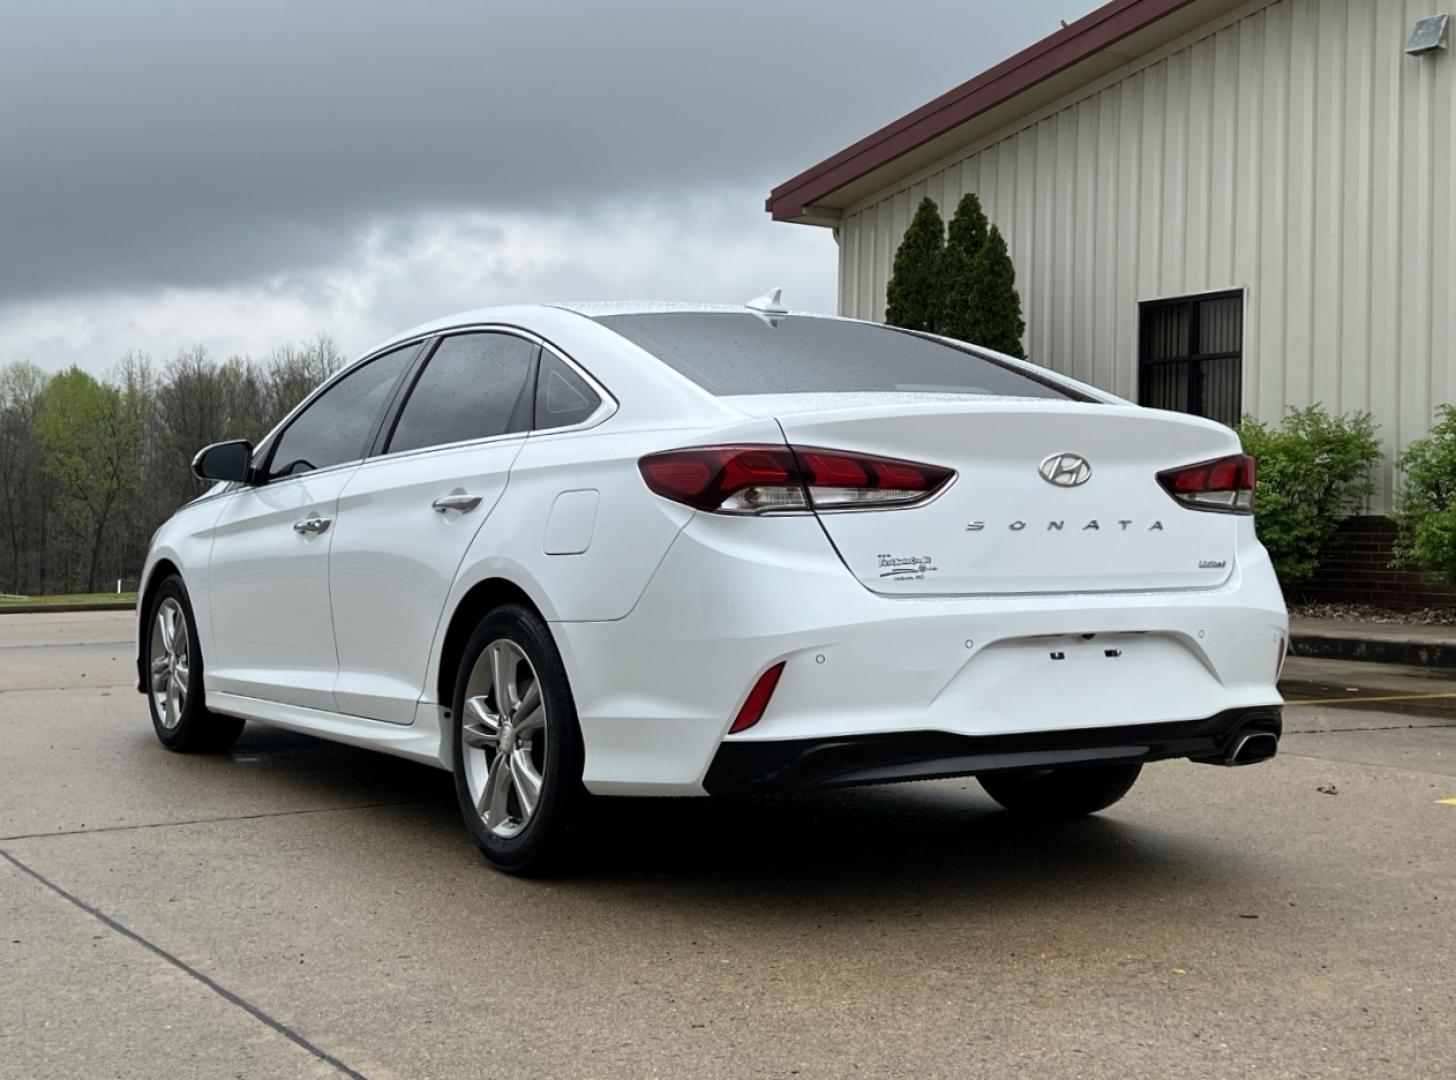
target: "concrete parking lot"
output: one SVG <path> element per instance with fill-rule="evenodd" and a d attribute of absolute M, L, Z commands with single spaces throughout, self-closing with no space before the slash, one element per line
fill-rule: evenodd
<path fill-rule="evenodd" d="M 1061 827 L 1018 824 L 964 780 L 752 801 L 633 801 L 598 808 L 579 873 L 551 881 L 517 881 L 489 870 L 462 831 L 447 774 L 370 753 L 250 725 L 230 757 L 182 757 L 161 749 L 132 685 L 129 614 L 0 615 L 0 1077 L 1008 1076 L 1441 1076 L 1456 1056 L 1450 1003 L 1456 991 L 1456 803 L 1456 685 L 1422 671 L 1291 661 L 1289 731 L 1276 762 L 1234 771 L 1179 762 L 1152 766 L 1126 801 L 1097 818 Z"/>

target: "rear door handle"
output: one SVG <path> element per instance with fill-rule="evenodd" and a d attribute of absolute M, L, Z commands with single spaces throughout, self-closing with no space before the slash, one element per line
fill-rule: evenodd
<path fill-rule="evenodd" d="M 481 503 L 481 497 L 462 493 L 443 496 L 434 500 L 431 505 L 434 510 L 442 514 L 450 510 L 455 510 L 465 514 L 473 510 Z"/>
<path fill-rule="evenodd" d="M 295 532 L 301 534 L 314 534 L 321 533 L 328 529 L 331 523 L 331 518 L 317 517 L 312 517 L 295 522 L 292 527 Z"/>

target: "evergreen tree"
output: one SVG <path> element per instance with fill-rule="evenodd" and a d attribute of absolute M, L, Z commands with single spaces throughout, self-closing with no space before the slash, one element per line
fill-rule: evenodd
<path fill-rule="evenodd" d="M 970 278 L 970 292 L 973 302 L 971 309 L 972 320 L 965 340 L 1019 358 L 1024 358 L 1021 341 L 1025 329 L 1020 298 L 1015 286 L 1015 273 L 1004 238 L 995 226 L 991 224 L 984 243 L 972 262 Z"/>
<path fill-rule="evenodd" d="M 906 231 L 894 259 L 892 276 L 887 289 L 886 322 L 890 325 L 915 330 L 936 331 L 939 263 L 945 236 L 944 224 L 934 201 L 927 197 L 922 200 L 910 225 Z"/>
<path fill-rule="evenodd" d="M 974 260 L 984 244 L 989 224 L 975 193 L 967 193 L 962 197 L 948 228 L 948 240 L 942 252 L 937 276 L 939 289 L 935 318 L 935 328 L 938 333 L 965 341 L 976 342 L 976 297 L 972 294 Z"/>

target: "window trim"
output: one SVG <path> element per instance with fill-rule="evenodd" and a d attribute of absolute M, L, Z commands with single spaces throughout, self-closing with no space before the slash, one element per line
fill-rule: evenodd
<path fill-rule="evenodd" d="M 268 487 L 362 464 L 381 457 L 403 458 L 436 451 L 521 437 L 534 438 L 573 433 L 596 427 L 612 417 L 620 407 L 617 398 L 586 368 L 553 342 L 537 333 L 514 323 L 467 323 L 408 336 L 385 344 L 354 360 L 306 395 L 259 443 L 254 452 L 255 469 L 261 474 L 269 466 L 278 441 L 287 429 L 316 399 L 351 372 L 369 362 L 395 351 L 414 345 L 416 351 L 394 390 L 369 442 L 364 457 L 305 473 L 247 484 L 229 485 L 219 496 L 245 488 Z M 536 430 L 533 409 L 531 426 L 525 431 L 400 452 L 396 455 L 383 455 L 382 448 L 408 396 L 405 388 L 412 390 L 420 370 L 439 339 L 461 333 L 483 331 L 505 332 L 522 338 L 550 351 L 592 387 L 600 399 L 600 406 L 586 420 L 570 426 Z"/>
<path fill-rule="evenodd" d="M 262 453 L 261 463 L 251 466 L 256 478 L 248 487 L 271 487 L 291 481 L 324 474 L 359 464 L 370 456 L 383 420 L 390 415 L 399 394 L 400 387 L 419 362 L 421 347 L 433 335 L 425 334 L 390 343 L 371 352 L 344 367 L 305 396 L 261 442 L 254 452 L 254 462 Z M 350 374 L 369 363 L 390 354 L 412 347 L 415 351 L 401 375 L 397 377 L 388 399 L 366 441 L 363 455 L 351 460 L 293 475 L 268 478 L 267 474 L 280 441 L 288 429 L 317 399 Z"/>
<path fill-rule="evenodd" d="M 571 425 L 554 426 L 547 428 L 537 428 L 535 424 L 535 410 L 532 411 L 532 422 L 528 432 L 531 437 L 541 437 L 583 431 L 600 425 L 618 411 L 619 403 L 609 390 L 586 369 L 566 353 L 545 339 L 538 339 L 544 351 L 549 351 L 587 384 L 597 394 L 599 401 L 597 408 L 583 420 Z"/>
<path fill-rule="evenodd" d="M 496 333 L 522 340 L 533 346 L 526 386 L 530 386 L 533 406 L 535 383 L 539 366 L 540 343 L 521 333 L 479 329 L 467 330 L 450 329 L 436 334 L 408 372 L 397 401 L 392 400 L 384 422 L 380 427 L 370 448 L 369 458 L 402 459 L 433 451 L 503 441 L 513 438 L 524 438 L 530 433 L 530 424 L 525 429 L 486 436 L 429 445 L 391 452 L 388 445 L 396 433 L 398 423 L 430 361 L 447 338 L 486 333 Z"/>
<path fill-rule="evenodd" d="M 617 400 L 589 371 L 549 340 L 525 328 L 505 323 L 471 323 L 439 330 L 427 335 L 426 346 L 416 358 L 401 384 L 408 388 L 397 393 L 371 446 L 368 460 L 380 459 L 401 460 L 435 452 L 496 443 L 514 439 L 525 439 L 582 431 L 599 425 L 615 414 L 619 407 Z M 524 430 L 389 453 L 385 453 L 385 448 L 426 364 L 444 338 L 471 333 L 501 333 L 519 338 L 551 353 L 588 384 L 599 397 L 599 406 L 585 420 L 573 425 L 538 430 L 534 423 L 534 399 L 529 423 Z M 533 399 L 540 365 L 539 351 L 532 364 L 531 384 Z"/>
<path fill-rule="evenodd" d="M 528 432 L 533 435 L 544 435 L 567 431 L 582 430 L 601 422 L 611 413 L 602 416 L 604 404 L 608 401 L 608 396 L 596 381 L 554 349 L 543 346 L 538 355 L 533 391 L 532 414 Z M 597 406 L 583 420 L 570 424 L 558 424 L 547 426 L 537 426 L 536 419 L 540 411 L 540 394 L 545 355 L 548 351 L 565 366 L 568 371 L 582 379 L 588 389 L 594 393 L 598 400 Z"/>
<path fill-rule="evenodd" d="M 1230 288 L 1206 292 L 1138 301 L 1137 403 L 1140 407 L 1155 408 L 1147 403 L 1147 375 L 1150 369 L 1173 364 L 1186 364 L 1188 399 L 1202 408 L 1202 376 L 1201 364 L 1205 361 L 1238 359 L 1239 408 L 1242 415 L 1244 386 L 1245 322 L 1247 311 L 1246 289 Z M 1186 355 L 1154 359 L 1148 358 L 1148 332 L 1145 315 L 1152 310 L 1186 305 L 1189 309 L 1188 351 Z M 1230 351 L 1198 352 L 1201 307 L 1204 302 L 1239 299 L 1239 349 Z M 1201 412 L 1188 410 L 1169 410 L 1219 423 L 1224 423 Z"/>

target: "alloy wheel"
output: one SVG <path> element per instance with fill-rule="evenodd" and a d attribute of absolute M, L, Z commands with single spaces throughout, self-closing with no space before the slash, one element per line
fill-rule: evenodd
<path fill-rule="evenodd" d="M 489 643 L 476 661 L 467 682 L 462 721 L 461 751 L 470 798 L 486 828 L 499 838 L 515 837 L 528 825 L 541 801 L 547 744 L 546 711 L 541 685 L 533 665 L 520 647 L 504 637 Z"/>
<path fill-rule="evenodd" d="M 158 607 L 151 634 L 151 693 L 160 725 L 167 730 L 176 729 L 186 704 L 190 677 L 190 642 L 186 618 L 177 599 L 168 596 Z"/>

